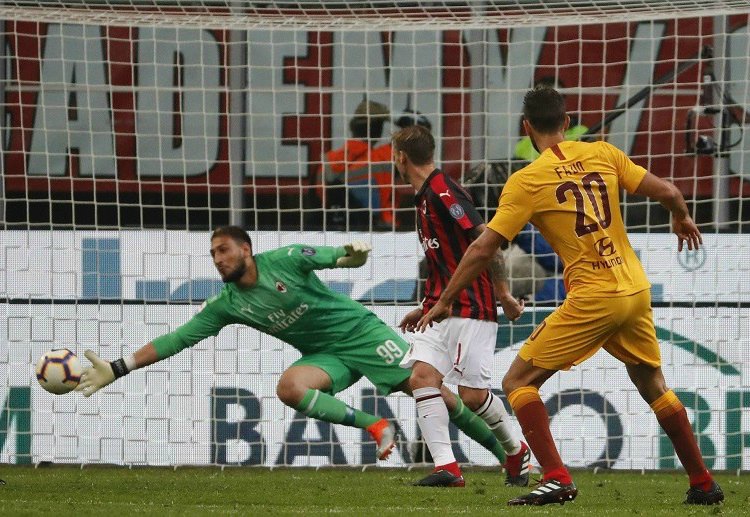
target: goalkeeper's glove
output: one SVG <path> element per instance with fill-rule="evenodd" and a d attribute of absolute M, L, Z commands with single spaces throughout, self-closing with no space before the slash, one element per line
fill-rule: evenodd
<path fill-rule="evenodd" d="M 344 250 L 346 251 L 346 255 L 337 259 L 336 266 L 350 268 L 359 267 L 365 264 L 367 260 L 368 254 L 371 249 L 370 244 L 362 241 L 354 241 L 344 245 Z"/>
<path fill-rule="evenodd" d="M 92 363 L 92 366 L 84 368 L 78 385 L 74 390 L 81 391 L 86 398 L 90 396 L 111 383 L 116 379 L 125 375 L 129 372 L 124 360 L 122 358 L 112 362 L 105 361 L 99 357 L 96 353 L 91 350 L 87 350 L 84 354 L 87 359 Z"/>

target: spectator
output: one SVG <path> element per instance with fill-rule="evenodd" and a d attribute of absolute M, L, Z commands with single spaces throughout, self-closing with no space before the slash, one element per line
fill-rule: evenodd
<path fill-rule="evenodd" d="M 357 228 L 392 229 L 395 224 L 393 209 L 394 176 L 392 170 L 390 144 L 376 146 L 382 135 L 385 122 L 389 121 L 390 115 L 388 108 L 378 102 L 363 100 L 357 107 L 349 125 L 351 136 L 342 147 L 325 153 L 323 160 L 319 193 L 324 210 L 331 215 L 328 222 L 334 226 L 346 229 Z"/>

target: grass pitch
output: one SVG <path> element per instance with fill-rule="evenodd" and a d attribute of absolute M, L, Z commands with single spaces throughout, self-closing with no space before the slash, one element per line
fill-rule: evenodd
<path fill-rule="evenodd" d="M 467 487 L 462 489 L 439 489 L 412 487 L 410 483 L 426 474 L 427 470 L 371 468 L 364 472 L 352 469 L 310 469 L 214 468 L 170 468 L 77 467 L 55 466 L 42 468 L 0 465 L 0 478 L 6 482 L 0 485 L 0 515 L 57 515 L 175 514 L 190 515 L 221 514 L 257 515 L 262 514 L 326 514 L 365 515 L 440 514 L 495 515 L 499 512 L 509 515 L 549 514 L 572 515 L 746 515 L 750 512 L 750 476 L 720 475 L 716 476 L 726 495 L 725 504 L 715 507 L 687 507 L 682 504 L 687 486 L 687 477 L 681 473 L 607 473 L 574 472 L 580 494 L 574 503 L 533 508 L 508 508 L 506 500 L 529 489 L 503 487 L 500 473 L 483 470 L 466 470 Z"/>

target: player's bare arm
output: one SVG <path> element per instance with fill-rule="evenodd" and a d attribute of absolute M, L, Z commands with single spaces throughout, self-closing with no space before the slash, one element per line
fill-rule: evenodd
<path fill-rule="evenodd" d="M 507 282 L 508 279 L 507 274 L 502 247 L 501 247 L 496 250 L 494 258 L 490 263 L 488 269 L 490 273 L 496 295 L 498 295 L 504 291 L 509 292 Z M 477 240 L 486 229 L 486 225 L 481 224 L 468 231 L 469 235 L 472 242 Z"/>
<path fill-rule="evenodd" d="M 491 261 L 488 268 L 492 281 L 496 298 L 500 303 L 507 318 L 512 321 L 518 319 L 524 310 L 524 303 L 515 299 L 512 295 L 508 283 L 508 276 L 504 258 L 503 249 L 507 244 L 506 240 L 495 252 L 494 260 Z M 470 230 L 470 236 L 473 242 L 485 231 L 486 225 L 482 224 Z"/>
<path fill-rule="evenodd" d="M 495 231 L 486 228 L 478 238 L 469 245 L 465 253 L 446 288 L 437 303 L 417 323 L 416 330 L 422 332 L 434 322 L 442 321 L 450 315 L 450 307 L 461 291 L 471 284 L 481 272 L 488 268 L 496 258 L 497 252 L 506 239 Z"/>
<path fill-rule="evenodd" d="M 682 251 L 685 242 L 689 250 L 698 249 L 702 243 L 702 235 L 690 215 L 688 208 L 680 191 L 671 183 L 651 173 L 647 173 L 636 190 L 636 194 L 643 195 L 662 204 L 672 214 L 672 230 L 678 238 L 678 251 Z"/>

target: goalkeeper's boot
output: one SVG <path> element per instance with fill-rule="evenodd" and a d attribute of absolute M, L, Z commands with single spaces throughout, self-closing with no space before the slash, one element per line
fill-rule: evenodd
<path fill-rule="evenodd" d="M 521 449 L 517 454 L 507 457 L 504 465 L 506 472 L 505 486 L 517 486 L 521 487 L 528 486 L 529 482 L 531 454 L 529 448 L 526 443 L 521 441 Z"/>
<path fill-rule="evenodd" d="M 413 484 L 415 486 L 442 487 L 465 487 L 465 481 L 462 475 L 458 474 L 458 475 L 446 469 L 440 468 L 436 468 L 431 474 Z"/>
<path fill-rule="evenodd" d="M 367 431 L 377 444 L 376 457 L 380 460 L 384 460 L 389 457 L 396 443 L 396 429 L 387 419 L 382 419 L 377 422 L 367 427 Z"/>
<path fill-rule="evenodd" d="M 724 495 L 722 490 L 718 484 L 714 481 L 710 490 L 709 491 L 705 491 L 697 487 L 691 487 L 687 492 L 687 496 L 684 502 L 686 504 L 699 505 L 712 505 L 721 503 L 724 499 Z"/>
<path fill-rule="evenodd" d="M 574 483 L 564 484 L 557 480 L 551 479 L 544 482 L 537 488 L 530 493 L 510 500 L 507 504 L 511 506 L 522 505 L 543 505 L 555 503 L 563 504 L 569 501 L 573 501 L 577 495 L 577 489 Z"/>

